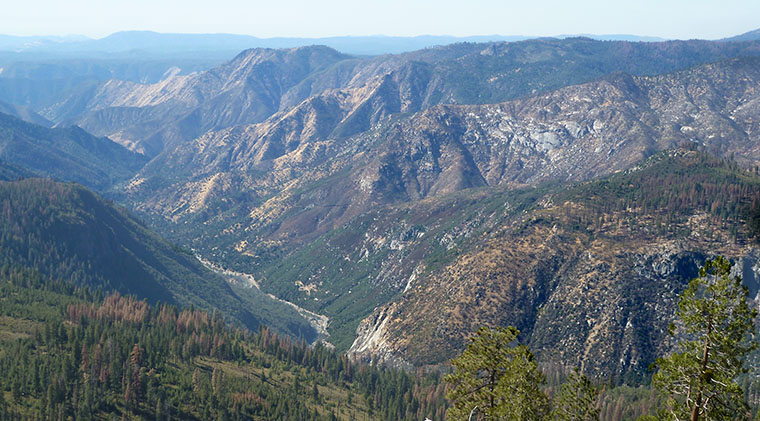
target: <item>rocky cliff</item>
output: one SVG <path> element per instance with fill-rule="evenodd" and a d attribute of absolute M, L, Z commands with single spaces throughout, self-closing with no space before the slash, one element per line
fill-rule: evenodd
<path fill-rule="evenodd" d="M 444 362 L 465 347 L 468 337 L 481 325 L 516 325 L 522 330 L 522 340 L 530 346 L 542 361 L 574 366 L 582 362 L 587 373 L 617 381 L 637 381 L 646 378 L 649 365 L 671 346 L 666 332 L 681 290 L 708 256 L 722 253 L 734 259 L 754 297 L 757 292 L 758 248 L 741 222 L 760 191 L 757 177 L 714 161 L 705 161 L 693 152 L 678 152 L 667 156 L 657 155 L 643 168 L 562 191 L 547 191 L 516 201 L 514 196 L 475 198 L 476 204 L 443 202 L 438 207 L 457 206 L 464 217 L 444 231 L 437 231 L 429 218 L 415 229 L 424 234 L 404 245 L 416 256 L 416 266 L 404 265 L 404 254 L 396 251 L 389 256 L 397 263 L 394 275 L 403 282 L 395 284 L 397 294 L 389 304 L 381 305 L 359 324 L 349 353 L 372 361 L 414 365 Z M 745 206 L 726 219 L 730 211 L 721 207 L 735 207 L 737 203 Z M 739 195 L 732 199 L 717 193 L 723 188 Z M 420 214 L 398 213 L 402 223 Z M 705 189 L 703 193 L 688 190 L 695 184 Z M 389 278 L 387 273 L 375 278 L 375 282 Z M 426 249 L 420 242 L 440 245 Z"/>

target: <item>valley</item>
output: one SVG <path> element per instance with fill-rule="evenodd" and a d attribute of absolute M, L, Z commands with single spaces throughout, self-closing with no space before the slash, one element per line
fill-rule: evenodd
<path fill-rule="evenodd" d="M 243 273 L 221 268 L 197 256 L 196 257 L 205 267 L 223 277 L 233 288 L 239 291 L 245 291 L 247 292 L 240 295 L 252 295 L 263 294 L 259 285 L 251 274 Z M 302 317 L 308 321 L 317 333 L 316 339 L 310 337 L 310 343 L 318 339 L 330 348 L 332 346 L 326 340 L 329 335 L 327 328 L 330 319 L 326 316 L 317 314 L 270 294 L 265 294 L 268 298 L 282 304 L 291 307 Z"/>
<path fill-rule="evenodd" d="M 464 42 L 390 54 L 360 57 L 322 45 L 247 49 L 223 61 L 222 52 L 199 59 L 139 56 L 153 64 L 139 69 L 121 68 L 120 59 L 81 70 L 70 62 L 40 70 L 28 62 L 0 76 L 0 274 L 15 294 L 49 294 L 50 307 L 107 306 L 112 290 L 153 307 L 144 320 L 154 320 L 165 304 L 220 320 L 219 327 L 203 325 L 242 348 L 233 356 L 205 352 L 188 359 L 172 347 L 172 384 L 187 386 L 193 372 L 224 373 L 257 390 L 281 401 L 306 396 L 291 379 L 312 379 L 316 392 L 297 407 L 275 409 L 245 401 L 248 413 L 347 419 L 382 414 L 383 420 L 439 415 L 445 412 L 444 385 L 436 375 L 448 371 L 479 328 L 515 326 L 541 367 L 551 374 L 551 395 L 575 368 L 605 388 L 604 400 L 622 390 L 640 400 L 645 392 L 622 389 L 649 385 L 657 358 L 676 349 L 677 339 L 668 334 L 681 295 L 706 260 L 721 254 L 732 260 L 755 309 L 760 301 L 760 41 L 750 33 L 740 39 L 638 42 L 580 37 L 531 39 L 508 42 Z M 27 339 L 42 349 L 71 346 L 66 338 L 34 339 L 21 310 L 0 314 L 0 340 Z M 380 390 L 366 385 L 362 367 L 370 367 L 409 399 L 388 406 Z M 121 323 L 120 316 L 100 317 L 94 309 L 83 320 L 69 319 L 64 330 L 87 330 L 87 323 Z M 187 418 L 206 419 L 171 387 L 163 392 Z M 758 404 L 754 365 L 743 386 L 754 411 Z M 212 385 L 202 390 L 229 404 L 244 397 L 217 392 Z M 627 406 L 616 413 L 644 415 L 649 409 Z M 240 369 L 243 360 L 261 362 L 265 368 Z M 24 275 L 40 280 L 36 285 L 13 282 Z M 26 409 L 43 405 L 39 398 L 28 398 Z M 29 88 L 31 75 L 46 92 Z M 109 404 L 101 401 L 97 414 L 109 413 Z M 39 327 L 57 318 L 32 319 Z M 127 414 L 126 402 L 110 408 Z M 324 361 L 309 361 L 310 349 Z M 249 39 L 223 38 L 232 45 Z M 0 304 L 11 297 L 0 290 Z M 357 392 L 363 397 L 343 406 Z M 126 329 L 142 329 L 140 320 Z"/>

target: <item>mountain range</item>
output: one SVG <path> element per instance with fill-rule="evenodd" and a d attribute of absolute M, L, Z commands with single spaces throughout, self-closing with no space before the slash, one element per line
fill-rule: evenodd
<path fill-rule="evenodd" d="M 7 51 L 64 55 L 91 55 L 101 53 L 117 54 L 133 51 L 140 51 L 151 54 L 176 54 L 189 52 L 238 51 L 253 48 L 293 48 L 306 45 L 324 45 L 346 54 L 365 55 L 397 54 L 435 46 L 466 42 L 513 42 L 539 37 L 491 35 L 457 37 L 442 35 L 427 35 L 407 37 L 378 35 L 374 36 L 347 36 L 312 38 L 283 37 L 263 38 L 246 35 L 226 34 L 197 34 L 163 33 L 148 31 L 122 31 L 97 39 L 80 36 L 57 37 L 0 35 L 0 51 Z M 583 34 L 581 35 L 559 35 L 555 38 L 564 38 L 582 36 L 599 40 L 613 40 L 637 42 L 664 42 L 664 38 L 623 34 L 607 34 L 603 35 Z"/>
<path fill-rule="evenodd" d="M 8 77 L 4 109 L 17 117 L 0 115 L 0 175 L 10 180 L 32 175 L 78 182 L 129 208 L 169 241 L 194 251 L 206 267 L 188 254 L 181 259 L 200 277 L 190 286 L 158 280 L 162 294 L 129 287 L 129 281 L 111 273 L 97 274 L 104 283 L 139 295 L 182 302 L 181 296 L 226 311 L 239 321 L 272 324 L 286 334 L 313 340 L 320 338 L 360 359 L 407 367 L 444 364 L 464 347 L 470 334 L 480 326 L 516 325 L 541 362 L 571 366 L 584 362 L 584 371 L 615 383 L 646 383 L 648 365 L 670 346 L 666 333 L 678 294 L 705 257 L 720 253 L 735 259 L 755 297 L 760 268 L 755 229 L 748 223 L 760 204 L 760 182 L 756 169 L 760 156 L 760 42 L 751 40 L 638 42 L 568 38 L 486 43 L 461 43 L 378 57 L 357 57 L 323 46 L 246 50 L 221 65 L 192 73 L 171 72 L 157 81 L 91 78 L 41 95 Z M 167 253 L 167 243 L 122 211 L 117 211 L 137 230 L 123 238 L 149 237 Z M 62 256 L 76 247 L 57 236 L 44 246 Z M 82 187 L 41 184 L 37 188 L 90 197 Z M 200 294 L 201 279 L 224 293 Z M 54 125 L 51 129 L 20 120 L 37 117 Z M 18 231 L 37 230 L 34 219 Z M 34 205 L 18 212 L 34 214 Z"/>
<path fill-rule="evenodd" d="M 134 178 L 127 189 L 139 211 L 201 229 L 190 236 L 206 246 L 217 247 L 216 241 L 230 242 L 236 234 L 220 237 L 215 233 L 221 226 L 237 226 L 237 250 L 253 256 L 270 240 L 296 244 L 300 238 L 321 234 L 376 206 L 413 201 L 475 187 L 500 184 L 515 187 L 553 181 L 581 181 L 630 167 L 653 153 L 685 143 L 697 144 L 717 154 L 732 155 L 745 164 L 757 159 L 757 151 L 751 147 L 757 134 L 757 85 L 760 80 L 757 59 L 735 59 L 662 76 L 640 77 L 618 74 L 592 82 L 505 103 L 468 106 L 438 106 L 378 124 L 377 119 L 394 111 L 366 107 L 394 102 L 375 100 L 382 88 L 372 90 L 356 109 L 365 108 L 363 126 L 373 130 L 336 140 L 333 128 L 346 123 L 332 117 L 322 98 L 306 101 L 275 121 L 211 133 L 157 156 Z M 251 249 L 240 245 L 252 236 L 266 242 L 250 241 Z M 330 206 L 313 206 L 317 201 Z"/>
<path fill-rule="evenodd" d="M 328 116 L 346 126 L 338 135 L 353 134 L 367 130 L 373 118 L 364 118 L 366 107 L 387 108 L 385 113 L 414 112 L 439 104 L 481 104 L 494 103 L 588 81 L 618 70 L 637 75 L 657 74 L 702 63 L 740 56 L 760 55 L 760 44 L 752 42 L 723 44 L 699 41 L 656 43 L 601 42 L 587 39 L 562 40 L 542 40 L 495 44 L 460 44 L 399 55 L 365 59 L 352 58 L 325 47 L 307 47 L 288 50 L 248 50 L 218 68 L 192 75 L 171 77 L 156 84 L 138 84 L 113 80 L 73 95 L 45 108 L 41 115 L 59 124 L 76 124 L 97 135 L 103 135 L 151 157 L 176 144 L 184 143 L 212 130 L 281 119 L 284 114 L 319 101 Z M 373 105 L 361 106 L 366 101 L 374 101 Z"/>

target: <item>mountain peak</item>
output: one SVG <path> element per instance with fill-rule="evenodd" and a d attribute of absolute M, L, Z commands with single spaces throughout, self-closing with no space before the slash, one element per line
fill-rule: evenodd
<path fill-rule="evenodd" d="M 280 48 L 258 47 L 251 48 L 244 50 L 231 60 L 232 63 L 243 58 L 248 57 L 266 55 L 278 56 L 301 55 L 306 55 L 310 54 L 315 55 L 319 54 L 327 56 L 333 56 L 339 58 L 345 58 L 349 57 L 328 46 L 315 44 L 316 45 L 308 45 L 289 48 Z"/>

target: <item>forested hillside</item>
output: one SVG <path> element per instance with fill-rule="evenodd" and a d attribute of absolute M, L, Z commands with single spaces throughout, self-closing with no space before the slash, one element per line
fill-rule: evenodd
<path fill-rule="evenodd" d="M 106 138 L 93 136 L 78 127 L 62 128 L 49 128 L 27 122 L 0 112 L 0 160 L 4 168 L 8 164 L 24 168 L 30 173 L 39 177 L 51 177 L 61 180 L 77 182 L 98 191 L 106 191 L 131 178 L 147 161 L 146 157 L 130 151 Z"/>
<path fill-rule="evenodd" d="M 66 184 L 44 179 L 26 179 L 18 181 L 0 183 L 0 265 L 20 265 L 36 269 L 45 279 L 70 282 L 90 288 L 136 295 L 153 303 L 160 302 L 222 311 L 228 318 L 256 330 L 262 322 L 263 315 L 269 313 L 269 325 L 292 336 L 313 341 L 317 336 L 313 327 L 288 305 L 258 297 L 257 306 L 235 293 L 223 278 L 203 266 L 191 252 L 169 243 L 126 212 L 81 186 L 71 183 Z"/>
<path fill-rule="evenodd" d="M 251 419 L 260 420 L 283 419 L 316 420 L 353 419 L 418 420 L 426 417 L 441 419 L 445 410 L 443 386 L 435 375 L 425 376 L 351 363 L 346 357 L 319 345 L 313 348 L 281 337 L 264 327 L 257 333 L 228 327 L 219 314 L 190 309 L 182 310 L 167 304 L 152 306 L 146 302 L 116 294 L 105 295 L 67 282 L 52 281 L 33 270 L 5 264 L 0 269 L 0 381 L 0 419 L 102 419 L 116 416 L 126 419 Z"/>

